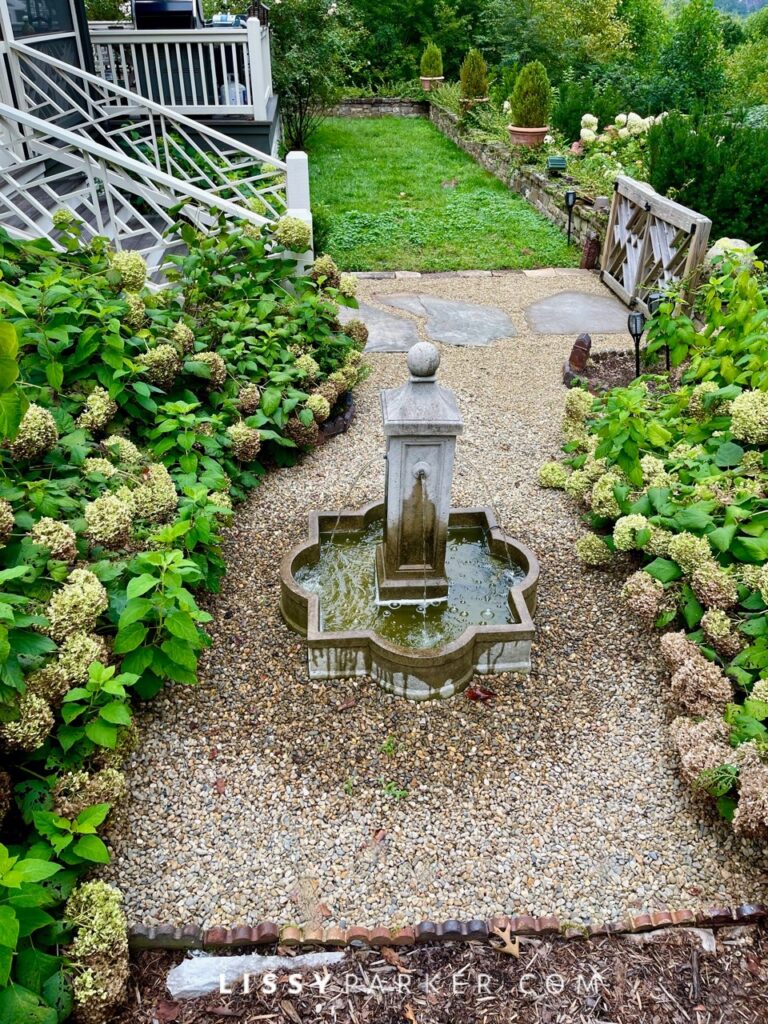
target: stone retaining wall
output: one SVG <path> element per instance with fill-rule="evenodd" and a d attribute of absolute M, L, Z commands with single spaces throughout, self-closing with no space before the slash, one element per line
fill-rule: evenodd
<path fill-rule="evenodd" d="M 331 114 L 335 116 L 370 118 L 385 116 L 418 117 L 429 117 L 429 104 L 425 101 L 416 101 L 405 99 L 385 97 L 363 97 L 359 98 L 344 98 L 332 109 Z"/>
<path fill-rule="evenodd" d="M 441 132 L 474 159 L 478 163 L 510 188 L 521 195 L 541 213 L 563 231 L 567 231 L 568 219 L 564 204 L 564 193 L 568 187 L 565 181 L 551 178 L 533 168 L 520 168 L 513 165 L 509 148 L 503 142 L 478 142 L 469 139 L 460 131 L 456 115 L 431 105 L 429 118 Z M 597 234 L 602 244 L 608 221 L 608 211 L 596 210 L 579 204 L 574 209 L 572 227 L 572 237 L 575 243 L 581 245 L 593 234 Z"/>

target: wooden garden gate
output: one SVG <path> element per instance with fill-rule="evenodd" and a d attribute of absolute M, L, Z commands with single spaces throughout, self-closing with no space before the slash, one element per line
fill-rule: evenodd
<path fill-rule="evenodd" d="M 685 279 L 689 288 L 694 285 L 698 270 L 705 255 L 711 226 L 709 219 L 657 193 L 647 184 L 625 176 L 618 176 L 601 258 L 601 278 L 626 304 L 648 313 L 647 296 L 656 291 L 664 291 L 669 284 Z"/>

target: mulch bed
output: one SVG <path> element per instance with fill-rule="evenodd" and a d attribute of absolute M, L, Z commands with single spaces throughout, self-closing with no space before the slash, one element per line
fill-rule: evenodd
<path fill-rule="evenodd" d="M 183 952 L 146 951 L 135 954 L 128 1005 L 112 1024 L 199 1024 L 230 1020 L 250 1024 L 260 1021 L 293 1024 L 309 1021 L 342 1024 L 475 1024 L 579 1024 L 590 1021 L 621 1024 L 753 1024 L 768 1021 L 768 934 L 763 926 L 723 928 L 717 932 L 717 953 L 705 953 L 692 931 L 680 930 L 624 938 L 608 937 L 590 941 L 521 939 L 519 945 L 507 944 L 507 951 L 478 944 L 417 947 L 413 949 L 351 950 L 343 962 L 328 972 L 327 984 L 321 992 L 310 971 L 300 993 L 291 993 L 289 975 L 278 978 L 274 995 L 264 992 L 255 978 L 249 995 L 212 995 L 201 999 L 171 1002 L 163 986 L 168 969 L 183 958 Z"/>
<path fill-rule="evenodd" d="M 607 353 L 600 358 L 591 357 L 582 376 L 586 381 L 591 391 L 595 393 L 617 387 L 628 386 L 635 378 L 635 359 L 634 352 Z M 641 374 L 649 373 L 666 374 L 664 359 L 659 359 L 653 364 L 647 364 L 643 361 L 641 352 Z"/>

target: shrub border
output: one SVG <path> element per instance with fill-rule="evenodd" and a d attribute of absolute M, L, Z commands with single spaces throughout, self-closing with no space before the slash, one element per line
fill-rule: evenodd
<path fill-rule="evenodd" d="M 768 921 L 768 906 L 757 902 L 733 907 L 715 905 L 702 909 L 663 910 L 634 914 L 608 921 L 583 925 L 555 916 L 501 915 L 486 919 L 451 919 L 438 923 L 426 920 L 415 925 L 397 928 L 376 927 L 306 927 L 263 920 L 254 926 L 238 925 L 228 928 L 217 926 L 206 929 L 191 924 L 183 925 L 132 926 L 129 930 L 129 942 L 132 949 L 230 949 L 251 946 L 323 947 L 327 948 L 396 946 L 403 947 L 440 943 L 489 942 L 494 931 L 509 927 L 511 935 L 589 939 L 599 936 L 646 932 L 659 929 L 696 927 L 711 928 L 753 924 Z"/>

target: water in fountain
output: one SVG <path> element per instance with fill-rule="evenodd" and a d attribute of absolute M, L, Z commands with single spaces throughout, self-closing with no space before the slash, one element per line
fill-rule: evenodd
<path fill-rule="evenodd" d="M 321 558 L 317 563 L 303 567 L 296 572 L 296 580 L 303 589 L 318 594 L 320 601 L 321 627 L 324 632 L 371 629 L 387 640 L 404 647 L 426 649 L 439 647 L 457 638 L 468 626 L 502 624 L 516 621 L 508 600 L 510 583 L 508 562 L 491 554 L 481 528 L 449 528 L 446 552 L 446 571 L 449 581 L 448 600 L 435 604 L 426 603 L 377 606 L 376 600 L 375 550 L 383 535 L 383 524 L 378 520 L 361 533 L 340 535 L 332 540 L 330 533 L 321 536 Z M 526 573 L 518 566 L 514 566 L 515 582 L 520 582 Z"/>

